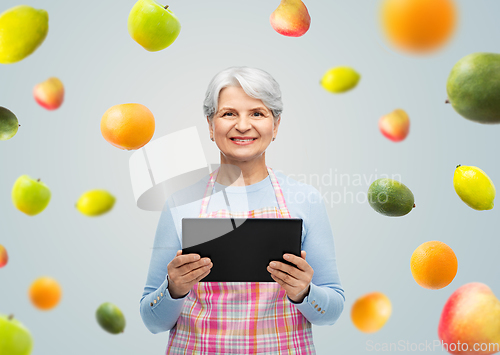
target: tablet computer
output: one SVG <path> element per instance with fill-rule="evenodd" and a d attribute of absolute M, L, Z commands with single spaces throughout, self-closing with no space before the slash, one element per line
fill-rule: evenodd
<path fill-rule="evenodd" d="M 206 257 L 210 258 L 213 264 L 210 273 L 199 282 L 275 282 L 271 277 L 267 267 L 271 261 L 278 261 L 296 267 L 295 265 L 283 259 L 283 254 L 288 253 L 301 257 L 302 219 L 298 218 L 182 218 L 182 255 L 194 253 L 199 254 L 201 258 Z"/>

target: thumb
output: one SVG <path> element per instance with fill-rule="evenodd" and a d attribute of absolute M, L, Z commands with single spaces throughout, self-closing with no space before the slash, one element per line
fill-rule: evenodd
<path fill-rule="evenodd" d="M 301 252 L 303 260 L 304 259 L 306 259 L 306 251 L 302 250 Z"/>

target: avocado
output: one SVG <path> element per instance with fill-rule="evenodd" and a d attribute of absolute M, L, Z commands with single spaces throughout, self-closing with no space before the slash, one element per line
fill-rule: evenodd
<path fill-rule="evenodd" d="M 457 113 L 469 120 L 484 124 L 493 124 L 500 123 L 500 54 L 492 53 L 479 52 L 470 54 L 462 58 L 455 64 L 450 73 L 447 82 L 447 89 L 448 99 L 445 103 L 450 103 Z"/>
<path fill-rule="evenodd" d="M 125 319 L 123 314 L 119 308 L 115 305 L 109 302 L 105 302 L 99 306 L 99 307 L 96 311 L 96 317 L 97 321 L 102 328 L 106 331 L 113 334 L 118 334 L 124 332 L 125 324 Z"/>
<path fill-rule="evenodd" d="M 368 190 L 368 201 L 371 207 L 376 211 L 386 216 L 396 217 L 405 215 L 411 211 L 415 207 L 414 200 L 414 196 L 410 189 L 400 182 L 399 181 L 387 178 L 382 178 L 374 181 L 370 186 Z"/>

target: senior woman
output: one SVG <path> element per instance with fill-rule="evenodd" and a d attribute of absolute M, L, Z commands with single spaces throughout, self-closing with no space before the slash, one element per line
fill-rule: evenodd
<path fill-rule="evenodd" d="M 209 84 L 203 107 L 211 138 L 220 150 L 220 167 L 194 185 L 170 195 L 162 212 L 157 229 L 145 288 L 140 303 L 140 314 L 146 326 L 153 334 L 170 330 L 166 354 L 315 354 L 311 325 L 333 325 L 343 311 L 345 299 L 337 269 L 333 236 L 325 206 L 317 189 L 309 185 L 298 182 L 267 166 L 265 160 L 266 149 L 276 139 L 283 109 L 279 85 L 270 74 L 260 69 L 248 67 L 231 67 L 218 73 Z M 185 217 L 213 218 L 230 217 L 263 218 L 303 218 L 301 257 L 285 253 L 284 258 L 297 266 L 276 262 L 266 268 L 275 282 L 203 282 L 213 265 L 211 261 L 196 254 L 182 255 L 181 236 L 181 220 Z M 224 196 L 214 192 L 225 190 Z"/>

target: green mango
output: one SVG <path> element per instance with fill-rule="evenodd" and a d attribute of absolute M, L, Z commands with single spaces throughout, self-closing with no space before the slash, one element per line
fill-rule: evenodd
<path fill-rule="evenodd" d="M 414 196 L 410 189 L 400 182 L 399 181 L 387 178 L 382 178 L 374 181 L 370 186 L 368 192 L 368 201 L 371 207 L 377 212 L 386 216 L 397 217 L 405 215 L 411 211 L 415 207 L 414 200 Z"/>
<path fill-rule="evenodd" d="M 0 140 L 7 140 L 13 137 L 17 133 L 19 125 L 18 120 L 15 114 L 8 109 L 0 106 Z"/>
<path fill-rule="evenodd" d="M 98 324 L 106 331 L 112 334 L 116 334 L 123 333 L 126 323 L 125 317 L 119 308 L 115 305 L 109 302 L 105 302 L 98 307 L 95 314 Z"/>
<path fill-rule="evenodd" d="M 42 9 L 36 9 L 27 5 L 18 5 L 7 10 L 0 14 L 0 64 L 11 64 L 22 60 L 34 52 L 42 43 L 46 37 L 48 32 L 48 12 Z"/>
<path fill-rule="evenodd" d="M 457 62 L 452 69 L 447 81 L 447 89 L 448 99 L 446 102 L 451 104 L 455 111 L 464 117 L 472 121 L 484 124 L 493 124 L 500 123 L 500 54 L 479 52 L 470 54 L 464 57 Z"/>

